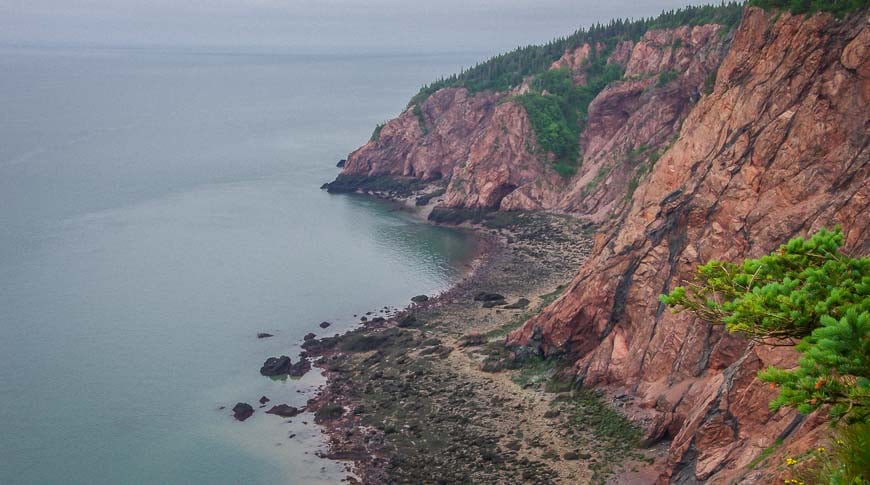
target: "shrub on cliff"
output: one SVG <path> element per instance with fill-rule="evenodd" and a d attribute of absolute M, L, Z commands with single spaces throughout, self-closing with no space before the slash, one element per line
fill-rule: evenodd
<path fill-rule="evenodd" d="M 662 302 L 678 311 L 687 310 L 710 324 L 725 326 L 728 331 L 741 334 L 756 342 L 773 345 L 794 345 L 802 355 L 796 368 L 787 370 L 771 367 L 759 373 L 759 379 L 777 385 L 781 392 L 771 404 L 773 411 L 787 405 L 805 413 L 830 404 L 830 414 L 834 419 L 844 418 L 850 422 L 867 422 L 870 411 L 870 257 L 855 258 L 842 254 L 839 250 L 843 242 L 843 232 L 837 227 L 834 231 L 821 230 L 810 239 L 795 238 L 769 255 L 736 263 L 713 261 L 699 267 L 693 280 L 661 297 Z"/>
<path fill-rule="evenodd" d="M 561 176 L 568 178 L 574 174 L 579 163 L 579 135 L 586 118 L 590 103 L 607 85 L 622 78 L 623 70 L 621 66 L 606 62 L 609 49 L 599 52 L 594 49 L 585 65 L 586 83 L 580 86 L 575 86 L 570 71 L 565 67 L 546 71 L 535 78 L 531 84 L 531 92 L 519 96 L 515 98 L 525 109 L 535 132 L 538 147 L 544 151 L 555 155 L 554 168 Z"/>

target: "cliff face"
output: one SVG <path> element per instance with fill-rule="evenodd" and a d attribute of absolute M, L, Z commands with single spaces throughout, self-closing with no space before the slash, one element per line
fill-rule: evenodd
<path fill-rule="evenodd" d="M 470 95 L 465 89 L 442 89 L 426 99 L 417 115 L 411 108 L 383 128 L 379 137 L 351 154 L 340 177 L 387 175 L 447 183 L 442 205 L 459 208 L 560 210 L 603 223 L 591 256 L 561 298 L 508 337 L 508 344 L 529 346 L 551 355 L 568 355 L 584 385 L 604 386 L 632 396 L 632 414 L 647 428 L 647 441 L 671 440 L 664 481 L 770 481 L 766 472 L 746 472 L 746 466 L 777 438 L 787 438 L 781 454 L 805 445 L 821 433 L 819 416 L 802 417 L 788 410 L 771 415 L 766 405 L 776 392 L 754 378 L 758 370 L 769 365 L 790 366 L 797 358 L 791 349 L 757 346 L 690 318 L 665 311 L 656 298 L 689 277 L 697 265 L 713 258 L 734 261 L 767 253 L 790 238 L 840 223 L 845 231 L 847 252 L 870 253 L 870 157 L 867 152 L 870 91 L 870 34 L 865 11 L 840 21 L 825 13 L 807 17 L 748 8 L 737 31 L 725 34 L 717 24 L 648 31 L 638 42 L 622 41 L 611 52 L 608 61 L 625 67 L 625 80 L 607 86 L 591 103 L 579 142 L 583 159 L 577 174 L 566 180 L 555 174 L 547 158 L 537 153 L 534 132 L 523 108 L 511 100 L 525 85 L 510 93 Z M 576 84 L 587 83 L 586 63 L 594 46 L 584 45 L 555 61 L 553 68 L 568 67 Z"/>
<path fill-rule="evenodd" d="M 712 25 L 648 31 L 639 42 L 624 41 L 617 46 L 609 60 L 625 65 L 625 81 L 607 87 L 591 102 L 587 122 L 580 139 L 584 161 L 578 173 L 558 202 L 557 208 L 601 221 L 620 211 L 657 157 L 673 140 L 686 116 L 701 96 L 706 79 L 715 71 L 722 59 L 729 40 L 721 30 L 721 25 Z"/>
<path fill-rule="evenodd" d="M 846 251 L 865 254 L 870 250 L 870 164 L 867 150 L 870 86 L 870 28 L 861 14 L 841 22 L 826 14 L 804 17 L 748 9 L 717 75 L 713 92 L 701 98 L 683 123 L 677 141 L 666 151 L 634 193 L 630 207 L 612 228 L 598 237 L 594 251 L 565 293 L 545 311 L 508 337 L 511 344 L 537 346 L 548 354 L 565 353 L 575 359 L 578 377 L 587 385 L 600 385 L 627 390 L 638 406 L 637 415 L 647 426 L 649 440 L 671 439 L 667 469 L 661 480 L 723 482 L 741 476 L 749 462 L 778 437 L 796 441 L 819 425 L 815 418 L 804 419 L 789 410 L 771 414 L 766 407 L 775 392 L 755 379 L 756 371 L 769 365 L 789 366 L 796 358 L 790 349 L 755 346 L 683 314 L 673 315 L 658 303 L 657 296 L 689 278 L 696 266 L 710 259 L 738 260 L 768 253 L 789 238 L 841 223 L 847 239 Z M 589 211 L 593 202 L 580 196 L 567 206 Z M 649 52 L 638 65 L 655 66 L 660 62 Z M 748 481 L 771 479 L 757 472 L 742 477 Z M 583 140 L 593 145 L 589 126 Z M 598 103 L 617 93 L 602 93 Z"/>
<path fill-rule="evenodd" d="M 691 108 L 701 96 L 705 81 L 716 68 L 724 55 L 729 39 L 720 32 L 720 25 L 712 25 L 648 31 L 638 42 L 624 41 L 614 48 L 607 61 L 624 67 L 626 80 L 605 88 L 590 105 L 584 129 L 579 140 L 583 161 L 575 176 L 565 180 L 552 169 L 550 157 L 539 152 L 533 130 L 523 107 L 512 100 L 512 96 L 526 91 L 526 85 L 508 93 L 478 93 L 472 96 L 465 89 L 453 88 L 439 90 L 422 103 L 417 114 L 410 108 L 384 126 L 378 137 L 350 154 L 340 177 L 375 177 L 385 175 L 432 181 L 443 179 L 448 182 L 443 206 L 454 208 L 516 210 L 556 209 L 573 212 L 599 221 L 624 208 L 627 187 L 637 185 L 649 168 L 648 158 L 661 152 L 673 139 Z M 578 86 L 586 83 L 586 66 L 592 47 L 587 44 L 567 53 L 551 67 L 567 67 Z"/>

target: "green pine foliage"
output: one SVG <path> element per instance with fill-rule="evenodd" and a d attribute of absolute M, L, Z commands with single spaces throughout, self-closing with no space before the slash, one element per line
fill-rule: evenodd
<path fill-rule="evenodd" d="M 821 230 L 808 240 L 796 237 L 769 255 L 736 263 L 713 261 L 699 267 L 692 281 L 660 297 L 662 302 L 678 311 L 687 310 L 708 323 L 725 326 L 728 331 L 741 334 L 756 342 L 774 345 L 795 345 L 802 356 L 796 369 L 769 368 L 759 373 L 759 378 L 780 387 L 780 394 L 770 405 L 775 410 L 787 405 L 805 413 L 830 404 L 830 416 L 836 419 L 845 418 L 847 422 L 867 422 L 870 403 L 870 257 L 855 258 L 842 254 L 843 234 L 839 227 L 832 231 Z"/>
<path fill-rule="evenodd" d="M 634 20 L 617 19 L 605 25 L 596 23 L 587 29 L 581 29 L 568 36 L 555 39 L 545 44 L 520 47 L 510 52 L 498 55 L 459 73 L 443 78 L 423 87 L 409 102 L 409 106 L 422 102 L 437 90 L 448 87 L 464 87 L 473 92 L 488 90 L 497 91 L 506 91 L 521 84 L 525 78 L 544 72 L 567 51 L 586 44 L 612 47 L 618 42 L 624 40 L 638 40 L 647 30 L 718 23 L 729 29 L 736 25 L 742 16 L 743 6 L 742 2 L 729 1 L 716 5 L 690 6 L 664 12 L 657 17 Z"/>
<path fill-rule="evenodd" d="M 370 141 L 376 142 L 380 140 L 380 134 L 385 125 L 385 122 L 384 122 L 377 124 L 372 134 L 370 137 Z"/>
<path fill-rule="evenodd" d="M 412 111 L 417 119 L 419 125 L 423 135 L 427 135 L 429 131 L 422 110 L 419 103 L 413 105 Z"/>
<path fill-rule="evenodd" d="M 793 14 L 800 14 L 820 12 L 830 12 L 840 16 L 852 11 L 867 7 L 870 3 L 868 0 L 750 0 L 747 5 L 770 9 L 777 8 L 790 10 Z"/>
<path fill-rule="evenodd" d="M 669 71 L 665 71 L 660 73 L 656 84 L 658 88 L 659 87 L 663 87 L 665 86 L 674 80 L 679 76 L 679 72 L 674 70 Z"/>
<path fill-rule="evenodd" d="M 707 322 L 725 325 L 730 332 L 739 333 L 753 340 L 770 344 L 791 344 L 811 334 L 820 324 L 822 316 L 827 315 L 837 319 L 844 317 L 848 309 L 856 306 L 870 310 L 867 296 L 870 289 L 870 258 L 851 258 L 838 252 L 843 240 L 842 231 L 838 228 L 833 231 L 821 230 L 810 239 L 795 238 L 771 254 L 757 259 L 748 259 L 740 264 L 713 260 L 698 268 L 694 280 L 662 297 L 664 304 L 689 310 Z"/>
<path fill-rule="evenodd" d="M 774 383 L 780 387 L 781 391 L 778 397 L 770 403 L 774 412 L 784 406 L 793 407 L 806 414 L 824 405 L 831 405 L 829 415 L 836 419 L 848 416 L 849 421 L 867 421 L 870 402 L 870 312 L 859 313 L 856 308 L 850 308 L 844 317 L 838 320 L 826 315 L 821 318 L 821 325 L 795 347 L 802 354 L 798 369 L 786 370 L 771 367 L 759 373 L 759 377 L 762 381 Z"/>

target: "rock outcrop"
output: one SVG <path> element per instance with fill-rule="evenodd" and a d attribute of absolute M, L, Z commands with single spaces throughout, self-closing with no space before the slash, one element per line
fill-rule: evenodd
<path fill-rule="evenodd" d="M 471 93 L 461 88 L 442 89 L 387 123 L 371 141 L 350 155 L 340 177 L 346 187 L 380 177 L 440 186 L 438 200 L 444 207 L 480 210 L 558 210 L 601 223 L 592 254 L 561 297 L 507 338 L 509 344 L 571 359 L 582 384 L 609 388 L 632 399 L 634 417 L 646 428 L 647 442 L 669 441 L 668 462 L 659 480 L 682 483 L 743 481 L 769 482 L 774 472 L 747 470 L 747 465 L 778 438 L 786 439 L 782 450 L 798 450 L 820 434 L 821 418 L 782 411 L 771 415 L 766 405 L 776 392 L 754 378 L 758 370 L 768 365 L 789 366 L 797 356 L 791 349 L 757 346 L 683 315 L 667 313 L 656 297 L 689 277 L 696 266 L 710 259 L 737 260 L 766 254 L 790 238 L 841 224 L 846 237 L 846 251 L 856 254 L 870 253 L 870 157 L 867 153 L 870 92 L 870 30 L 865 10 L 840 19 L 826 13 L 804 16 L 747 8 L 737 31 L 727 32 L 718 24 L 649 31 L 638 41 L 623 41 L 611 50 L 608 61 L 625 67 L 625 79 L 607 86 L 592 102 L 579 140 L 583 161 L 576 175 L 566 180 L 555 173 L 548 158 L 537 154 L 535 137 L 525 110 L 510 98 L 528 88 L 526 84 L 509 93 Z M 576 84 L 586 83 L 585 62 L 593 48 L 584 44 L 553 63 L 554 68 L 568 67 Z"/>
<path fill-rule="evenodd" d="M 381 177 L 447 186 L 441 204 L 447 208 L 519 210 L 553 209 L 569 211 L 599 221 L 624 208 L 629 191 L 649 169 L 647 162 L 672 141 L 686 115 L 701 96 L 705 83 L 720 63 L 730 39 L 721 33 L 721 26 L 714 24 L 648 31 L 638 42 L 624 41 L 615 46 L 607 62 L 620 64 L 625 70 L 625 80 L 606 88 L 592 103 L 580 140 L 583 161 L 577 174 L 566 180 L 552 168 L 552 158 L 538 152 L 535 135 L 524 108 L 511 98 L 527 89 L 524 85 L 509 93 L 469 93 L 465 88 L 443 88 L 427 98 L 417 111 L 412 107 L 384 125 L 370 142 L 350 154 L 332 190 L 377 189 Z M 567 67 L 578 86 L 586 82 L 585 62 L 593 48 L 586 43 L 554 62 L 553 68 Z M 392 180 L 383 190 L 388 193 L 396 187 Z"/>
<path fill-rule="evenodd" d="M 670 440 L 668 466 L 660 481 L 725 483 L 733 479 L 767 482 L 771 477 L 760 472 L 746 473 L 746 465 L 778 437 L 793 441 L 815 430 L 821 421 L 785 410 L 771 415 L 766 405 L 776 392 L 754 378 L 758 370 L 769 365 L 789 366 L 796 357 L 791 349 L 755 346 L 683 314 L 675 315 L 665 310 L 656 297 L 688 278 L 697 265 L 711 259 L 738 260 L 768 253 L 789 238 L 838 224 L 844 228 L 847 252 L 866 255 L 870 249 L 870 166 L 868 152 L 870 33 L 865 14 L 839 20 L 825 13 L 808 17 L 769 13 L 749 7 L 719 68 L 713 91 L 700 99 L 684 122 L 677 141 L 660 158 L 645 181 L 638 185 L 629 208 L 609 232 L 598 234 L 595 249 L 563 296 L 508 337 L 511 344 L 526 345 L 535 337 L 542 352 L 567 355 L 576 360 L 577 377 L 586 385 L 607 386 L 632 394 L 640 405 L 636 416 L 646 424 L 649 441 Z M 660 62 L 649 52 L 643 66 L 657 66 Z"/>
<path fill-rule="evenodd" d="M 715 72 L 724 55 L 730 39 L 722 33 L 722 26 L 712 24 L 700 26 L 648 31 L 637 44 L 627 41 L 619 44 L 611 56 L 612 63 L 625 59 L 625 81 L 606 87 L 590 105 L 587 124 L 581 136 L 583 163 L 571 186 L 557 204 L 559 209 L 587 216 L 598 222 L 605 221 L 613 214 L 619 213 L 661 153 L 674 139 L 687 115 L 702 95 L 707 81 Z"/>
<path fill-rule="evenodd" d="M 232 409 L 234 418 L 239 421 L 244 421 L 253 415 L 254 411 L 253 407 L 249 403 L 238 402 Z"/>

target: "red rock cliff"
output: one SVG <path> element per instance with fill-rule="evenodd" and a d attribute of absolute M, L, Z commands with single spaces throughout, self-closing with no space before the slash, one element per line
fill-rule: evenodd
<path fill-rule="evenodd" d="M 658 303 L 657 296 L 689 277 L 696 266 L 712 258 L 734 260 L 763 255 L 792 237 L 841 223 L 849 252 L 867 254 L 870 249 L 870 167 L 867 150 L 870 91 L 870 33 L 865 12 L 840 21 L 825 13 L 809 17 L 770 13 L 749 8 L 718 71 L 713 92 L 701 98 L 684 121 L 676 142 L 664 153 L 634 193 L 630 206 L 613 228 L 598 236 L 594 251 L 564 294 L 540 315 L 509 336 L 510 343 L 538 345 L 547 353 L 566 353 L 576 360 L 576 372 L 586 385 L 603 385 L 627 390 L 639 406 L 637 413 L 646 423 L 650 440 L 671 439 L 667 469 L 660 480 L 685 483 L 771 480 L 762 472 L 745 472 L 746 465 L 778 437 L 794 442 L 818 426 L 818 420 L 802 418 L 790 410 L 772 414 L 766 408 L 774 392 L 755 378 L 756 371 L 768 365 L 789 365 L 795 357 L 790 350 L 754 346 L 682 314 L 672 315 Z M 580 196 L 565 207 L 587 209 L 596 202 Z M 648 53 L 638 69 L 654 68 L 660 61 Z M 601 103 L 625 87 L 618 86 L 595 101 Z M 586 143 L 593 142 L 592 125 L 583 136 Z"/>
<path fill-rule="evenodd" d="M 559 209 L 602 220 L 624 207 L 627 187 L 638 183 L 648 169 L 646 160 L 659 152 L 672 141 L 685 117 L 701 96 L 705 81 L 721 61 L 729 41 L 718 24 L 649 31 L 638 42 L 624 41 L 615 48 L 608 61 L 625 67 L 625 80 L 607 87 L 590 105 L 587 122 L 579 140 L 583 162 L 577 174 L 568 181 L 553 171 L 550 159 L 537 153 L 535 136 L 523 107 L 512 100 L 512 96 L 527 89 L 523 86 L 510 93 L 479 93 L 471 96 L 466 89 L 452 88 L 439 90 L 424 101 L 417 114 L 410 108 L 384 126 L 376 138 L 350 154 L 340 176 L 380 176 L 407 177 L 429 181 L 445 179 L 448 183 L 443 205 L 456 208 L 477 208 L 511 210 Z M 577 84 L 585 83 L 585 61 L 592 47 L 584 45 L 565 54 L 552 67 L 569 67 Z"/>

